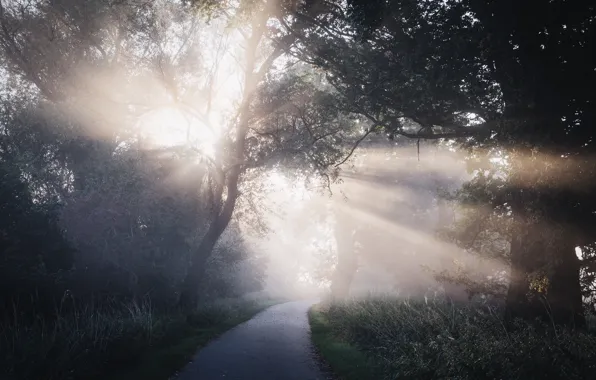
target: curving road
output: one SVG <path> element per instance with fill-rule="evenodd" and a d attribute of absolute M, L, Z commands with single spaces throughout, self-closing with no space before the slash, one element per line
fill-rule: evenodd
<path fill-rule="evenodd" d="M 315 301 L 296 301 L 273 306 L 258 314 L 250 320 L 230 330 L 198 352 L 194 359 L 180 374 L 177 380 L 291 380 L 323 380 L 328 378 L 319 369 L 310 339 L 310 331 L 307 314 L 308 310 Z"/>

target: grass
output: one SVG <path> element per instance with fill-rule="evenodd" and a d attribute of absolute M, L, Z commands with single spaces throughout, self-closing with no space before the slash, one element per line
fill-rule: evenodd
<path fill-rule="evenodd" d="M 497 310 L 479 306 L 458 306 L 445 302 L 411 302 L 385 297 L 378 297 L 342 302 L 328 303 L 311 311 L 311 321 L 315 342 L 323 358 L 342 379 L 568 379 L 580 379 L 591 378 L 596 370 L 596 336 L 590 332 L 582 332 L 517 321 L 513 327 L 506 327 L 501 315 Z M 347 350 L 350 360 L 340 358 L 343 349 Z M 350 377 L 350 370 L 359 370 L 361 374 Z"/>
<path fill-rule="evenodd" d="M 344 380 L 373 380 L 377 378 L 371 365 L 370 360 L 353 345 L 345 341 L 339 336 L 334 333 L 321 306 L 315 305 L 309 311 L 309 319 L 311 330 L 312 340 L 319 354 L 330 368 L 337 378 Z"/>
<path fill-rule="evenodd" d="M 73 379 L 127 379 L 166 380 L 186 364 L 199 348 L 222 333 L 240 323 L 251 318 L 254 314 L 275 303 L 271 301 L 238 301 L 234 303 L 206 305 L 189 316 L 178 313 L 168 314 L 155 314 L 148 303 L 131 303 L 105 310 L 98 310 L 87 306 L 62 316 L 50 324 L 40 319 L 34 323 L 20 324 L 17 317 L 9 324 L 0 324 L 0 378 L 9 380 L 26 379 L 68 380 Z"/>
<path fill-rule="evenodd" d="M 245 302 L 226 306 L 216 305 L 205 308 L 191 317 L 187 322 L 187 326 L 174 339 L 170 338 L 170 342 L 161 344 L 146 352 L 135 366 L 114 374 L 109 378 L 115 380 L 143 379 L 150 380 L 167 379 L 185 366 L 199 349 L 218 336 L 239 324 L 250 319 L 261 310 L 276 303 L 275 301 L 259 302 Z"/>

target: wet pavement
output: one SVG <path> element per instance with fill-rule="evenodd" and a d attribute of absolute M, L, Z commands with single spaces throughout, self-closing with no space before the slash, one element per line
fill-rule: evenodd
<path fill-rule="evenodd" d="M 177 380 L 213 380 L 217 379 L 240 380 L 321 380 L 328 379 L 319 368 L 310 338 L 310 330 L 307 313 L 310 306 L 317 301 L 296 301 L 273 306 L 258 314 L 250 320 L 233 328 L 199 351 L 188 366 L 182 370 Z"/>

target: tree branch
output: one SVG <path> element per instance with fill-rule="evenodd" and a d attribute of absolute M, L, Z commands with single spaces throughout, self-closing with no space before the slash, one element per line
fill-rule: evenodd
<path fill-rule="evenodd" d="M 472 137 L 490 133 L 491 129 L 496 122 L 494 121 L 490 122 L 486 122 L 482 124 L 470 127 L 458 126 L 442 126 L 442 128 L 447 128 L 458 129 L 454 132 L 437 133 L 431 132 L 422 132 L 430 129 L 427 127 L 423 127 L 418 132 L 412 133 L 403 131 L 402 126 L 396 126 L 392 123 L 389 124 L 381 122 L 368 113 L 356 110 L 356 112 L 363 114 L 367 118 L 376 125 L 380 126 L 384 125 L 390 127 L 394 133 L 405 137 L 419 139 L 441 139 Z"/>
<path fill-rule="evenodd" d="M 340 162 L 336 164 L 335 163 L 335 167 L 339 167 L 340 166 L 344 163 L 352 156 L 354 152 L 362 141 L 374 130 L 376 129 L 376 126 L 374 126 L 370 128 L 369 129 L 363 136 L 358 139 L 352 147 L 348 155 Z"/>
<path fill-rule="evenodd" d="M 290 48 L 293 43 L 296 39 L 296 37 L 292 35 L 286 35 L 274 50 L 261 65 L 255 76 L 255 82 L 259 83 L 270 69 L 276 59 L 280 57 L 286 50 Z"/>

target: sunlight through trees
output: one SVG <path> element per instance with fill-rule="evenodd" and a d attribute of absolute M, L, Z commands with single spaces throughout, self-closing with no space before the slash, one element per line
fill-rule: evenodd
<path fill-rule="evenodd" d="M 0 305 L 9 324 L 22 317 L 30 326 L 95 306 L 103 311 L 127 302 L 149 302 L 158 312 L 191 314 L 206 303 L 233 297 L 316 297 L 329 295 L 336 301 L 375 292 L 425 299 L 437 297 L 498 307 L 508 324 L 520 318 L 531 324 L 537 319 L 568 328 L 586 328 L 595 310 L 596 249 L 593 233 L 596 222 L 594 131 L 596 68 L 593 57 L 595 8 L 577 1 L 389 0 L 385 1 L 209 0 L 0 0 Z"/>

